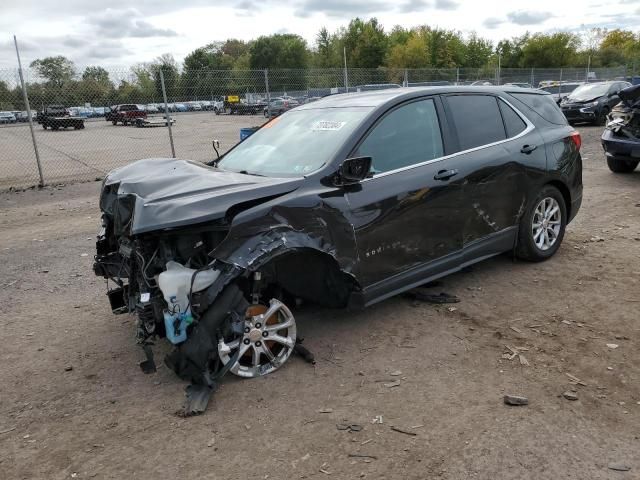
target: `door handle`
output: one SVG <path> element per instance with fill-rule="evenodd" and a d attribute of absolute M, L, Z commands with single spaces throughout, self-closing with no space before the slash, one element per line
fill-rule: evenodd
<path fill-rule="evenodd" d="M 521 149 L 521 153 L 528 154 L 532 153 L 533 151 L 537 149 L 537 145 L 524 145 Z"/>
<path fill-rule="evenodd" d="M 436 175 L 434 176 L 434 180 L 440 180 L 445 181 L 453 177 L 458 174 L 458 170 L 453 169 L 451 170 L 442 170 L 438 171 Z"/>

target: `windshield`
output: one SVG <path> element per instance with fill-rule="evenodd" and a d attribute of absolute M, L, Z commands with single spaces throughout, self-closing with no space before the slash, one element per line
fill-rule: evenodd
<path fill-rule="evenodd" d="M 353 107 L 351 108 L 338 108 L 293 110 L 273 119 L 225 155 L 218 164 L 219 168 L 232 171 L 274 177 L 294 177 L 306 175 L 317 170 L 327 163 L 372 109 L 371 107 Z"/>
<path fill-rule="evenodd" d="M 573 91 L 569 97 L 573 100 L 578 100 L 578 101 L 595 99 L 595 98 L 603 96 L 608 92 L 610 85 L 608 84 L 593 84 L 589 85 L 584 85 L 580 87 Z"/>

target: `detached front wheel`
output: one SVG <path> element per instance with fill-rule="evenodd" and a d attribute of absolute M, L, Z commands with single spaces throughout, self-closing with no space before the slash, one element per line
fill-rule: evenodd
<path fill-rule="evenodd" d="M 521 218 L 519 229 L 516 253 L 519 258 L 536 262 L 543 261 L 553 256 L 559 248 L 564 236 L 567 219 L 567 212 L 564 198 L 558 189 L 548 184 L 542 189 L 531 203 L 526 212 Z"/>
<path fill-rule="evenodd" d="M 276 299 L 272 299 L 269 305 L 251 305 L 247 310 L 244 321 L 243 332 L 228 339 L 220 339 L 218 346 L 219 359 L 226 365 L 237 355 L 238 361 L 230 367 L 230 372 L 240 377 L 251 378 L 262 376 L 270 373 L 276 370 L 285 363 L 293 352 L 296 342 L 296 324 L 294 316 L 284 303 Z"/>

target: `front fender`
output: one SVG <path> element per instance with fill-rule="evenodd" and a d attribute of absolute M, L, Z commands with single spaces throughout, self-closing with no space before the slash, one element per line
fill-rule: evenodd
<path fill-rule="evenodd" d="M 344 198 L 341 196 L 325 198 L 303 198 L 297 197 L 284 202 L 278 199 L 260 205 L 235 216 L 228 234 L 222 242 L 211 252 L 211 256 L 223 262 L 232 264 L 243 269 L 254 270 L 271 259 L 285 252 L 298 249 L 311 249 L 332 257 L 343 272 L 352 275 L 358 261 L 354 228 L 342 213 L 347 209 Z"/>

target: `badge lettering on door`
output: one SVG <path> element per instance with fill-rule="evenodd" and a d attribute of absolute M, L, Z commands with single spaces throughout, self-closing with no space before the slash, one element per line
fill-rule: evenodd
<path fill-rule="evenodd" d="M 365 257 L 368 258 L 373 257 L 382 253 L 390 250 L 394 250 L 400 248 L 403 243 L 399 241 L 391 243 L 382 245 L 372 249 L 365 252 Z"/>

